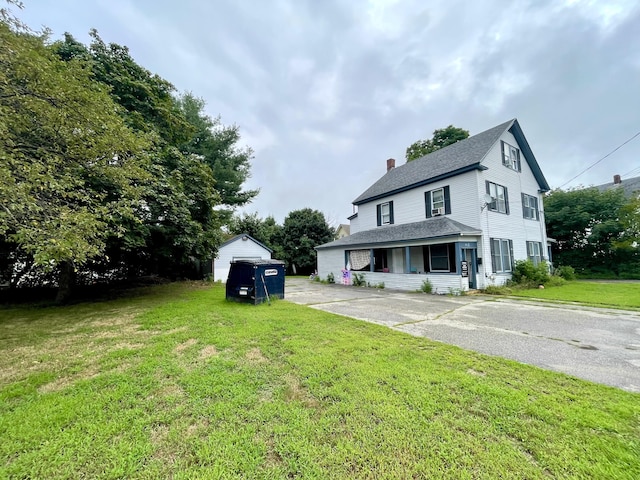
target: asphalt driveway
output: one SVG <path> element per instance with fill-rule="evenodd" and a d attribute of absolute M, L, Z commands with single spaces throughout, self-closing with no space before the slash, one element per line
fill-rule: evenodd
<path fill-rule="evenodd" d="M 516 300 L 477 295 L 456 297 L 321 284 L 302 278 L 287 278 L 285 298 L 289 301 L 322 310 L 382 325 L 411 334 L 491 355 L 503 357 L 634 392 L 640 392 L 640 313 L 635 312 Z"/>

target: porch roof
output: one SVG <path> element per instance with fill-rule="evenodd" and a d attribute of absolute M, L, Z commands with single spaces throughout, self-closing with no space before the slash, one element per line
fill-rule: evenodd
<path fill-rule="evenodd" d="M 328 243 L 314 247 L 318 250 L 322 249 L 396 243 L 403 243 L 464 235 L 481 235 L 481 231 L 473 227 L 468 226 L 444 216 L 439 216 L 418 222 L 380 227 L 371 230 L 361 231 Z"/>

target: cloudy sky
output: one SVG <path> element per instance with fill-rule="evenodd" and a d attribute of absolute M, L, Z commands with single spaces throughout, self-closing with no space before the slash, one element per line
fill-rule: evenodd
<path fill-rule="evenodd" d="M 24 0 L 25 8 L 18 16 L 33 28 L 48 26 L 57 40 L 66 30 L 87 44 L 89 29 L 96 28 L 104 41 L 127 45 L 138 63 L 173 83 L 179 91 L 190 91 L 206 100 L 208 113 L 240 128 L 243 143 L 255 149 L 249 188 L 260 187 L 261 193 L 245 211 L 274 216 L 280 223 L 291 210 L 308 207 L 322 211 L 332 224 L 345 223 L 352 212 L 351 201 L 384 173 L 387 157 L 403 164 L 406 147 L 418 139 L 430 138 L 434 130 L 452 124 L 476 134 L 516 116 L 551 187 L 567 187 L 611 182 L 613 175 L 640 176 L 640 135 L 571 183 L 570 179 L 640 132 L 640 6 L 636 0 L 585 1 L 569 0 L 494 1 L 418 0 L 152 0 Z"/>

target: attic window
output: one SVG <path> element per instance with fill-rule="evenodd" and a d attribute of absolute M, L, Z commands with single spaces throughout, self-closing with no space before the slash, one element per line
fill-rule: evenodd
<path fill-rule="evenodd" d="M 502 141 L 502 163 L 506 166 L 511 169 L 519 172 L 521 171 L 520 150 L 514 146 Z"/>

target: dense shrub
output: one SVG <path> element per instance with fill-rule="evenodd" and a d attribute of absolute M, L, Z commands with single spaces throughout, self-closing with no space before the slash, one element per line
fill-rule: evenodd
<path fill-rule="evenodd" d="M 557 275 L 551 275 L 545 285 L 548 286 L 559 286 L 563 285 L 567 283 L 566 279 Z"/>
<path fill-rule="evenodd" d="M 555 275 L 562 278 L 566 280 L 575 280 L 576 278 L 576 273 L 574 268 L 568 265 L 561 265 L 555 269 L 554 275 Z"/>
<path fill-rule="evenodd" d="M 352 285 L 355 286 L 366 286 L 366 282 L 364 274 L 353 273 L 352 276 Z"/>
<path fill-rule="evenodd" d="M 547 283 L 550 277 L 548 265 L 545 261 L 541 262 L 535 266 L 531 260 L 516 260 L 512 278 L 513 282 L 517 284 L 523 284 L 538 285 Z"/>

